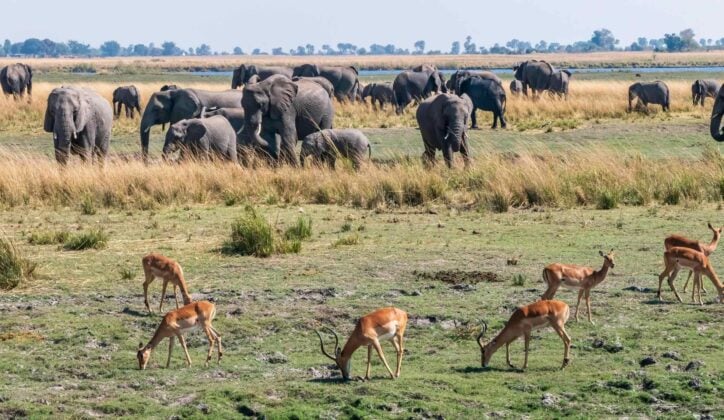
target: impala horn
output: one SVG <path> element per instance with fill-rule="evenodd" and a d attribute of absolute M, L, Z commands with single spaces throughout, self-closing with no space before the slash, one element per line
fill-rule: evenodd
<path fill-rule="evenodd" d="M 326 352 L 324 345 L 323 340 L 319 331 L 315 329 L 315 331 L 318 336 L 320 340 L 320 345 L 322 353 L 327 357 L 336 362 L 336 357 L 331 356 L 328 352 Z M 334 351 L 335 355 L 337 353 L 338 345 L 339 340 L 337 334 L 332 329 L 327 327 L 323 327 L 323 329 L 325 329 L 333 334 L 335 338 L 335 346 Z"/>

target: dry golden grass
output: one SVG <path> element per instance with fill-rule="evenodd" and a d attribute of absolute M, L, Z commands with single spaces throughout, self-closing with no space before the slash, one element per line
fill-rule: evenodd
<path fill-rule="evenodd" d="M 294 66 L 312 61 L 324 65 L 352 65 L 362 69 L 399 68 L 407 68 L 423 63 L 431 63 L 443 68 L 472 68 L 476 67 L 509 68 L 518 62 L 530 59 L 542 59 L 563 67 L 581 68 L 592 67 L 652 67 L 659 66 L 724 65 L 724 51 L 673 53 L 656 53 L 650 52 L 612 52 L 577 54 L 558 53 L 554 54 L 510 55 L 472 55 L 378 56 L 238 56 L 182 57 L 71 58 L 55 59 L 51 58 L 31 59 L 5 58 L 0 59 L 0 66 L 20 61 L 30 64 L 35 69 L 46 71 L 61 71 L 94 69 L 99 72 L 105 72 L 157 70 L 201 70 L 205 69 L 228 70 L 243 63 L 249 64 Z"/>

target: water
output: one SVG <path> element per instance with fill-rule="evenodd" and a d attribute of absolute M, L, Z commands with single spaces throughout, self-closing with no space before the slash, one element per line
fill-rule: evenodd
<path fill-rule="evenodd" d="M 706 67 L 631 67 L 609 68 L 599 68 L 569 69 L 573 73 L 639 73 L 643 74 L 650 73 L 707 73 L 724 72 L 724 66 L 710 66 Z M 384 70 L 360 70 L 359 75 L 363 77 L 370 76 L 394 76 L 404 69 L 386 69 Z M 232 71 L 196 71 L 194 72 L 186 72 L 182 73 L 196 76 L 231 77 Z M 502 68 L 488 70 L 498 74 L 513 74 L 512 69 Z M 456 70 L 452 69 L 444 69 L 440 71 L 446 75 L 453 74 Z"/>

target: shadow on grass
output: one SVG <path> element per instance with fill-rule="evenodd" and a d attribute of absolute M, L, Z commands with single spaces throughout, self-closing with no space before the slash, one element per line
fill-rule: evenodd
<path fill-rule="evenodd" d="M 137 317 L 146 317 L 150 314 L 146 311 L 140 311 L 126 307 L 121 311 L 121 313 L 126 314 Z"/>
<path fill-rule="evenodd" d="M 661 300 L 657 298 L 653 298 L 646 300 L 642 301 L 643 304 L 650 305 L 669 305 L 673 304 L 678 303 L 677 301 L 673 300 L 670 301 L 666 300 Z"/>
<path fill-rule="evenodd" d="M 521 372 L 519 373 L 525 372 L 521 369 L 505 368 L 500 368 L 488 366 L 489 367 L 471 366 L 467 366 L 463 368 L 454 368 L 453 371 L 460 373 L 473 373 L 496 372 Z"/>

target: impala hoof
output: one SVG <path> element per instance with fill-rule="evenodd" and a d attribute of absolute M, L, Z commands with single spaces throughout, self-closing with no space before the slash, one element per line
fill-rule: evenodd
<path fill-rule="evenodd" d="M 570 359 L 569 358 L 565 358 L 563 361 L 562 367 L 561 368 L 562 370 L 566 368 L 570 363 Z"/>

